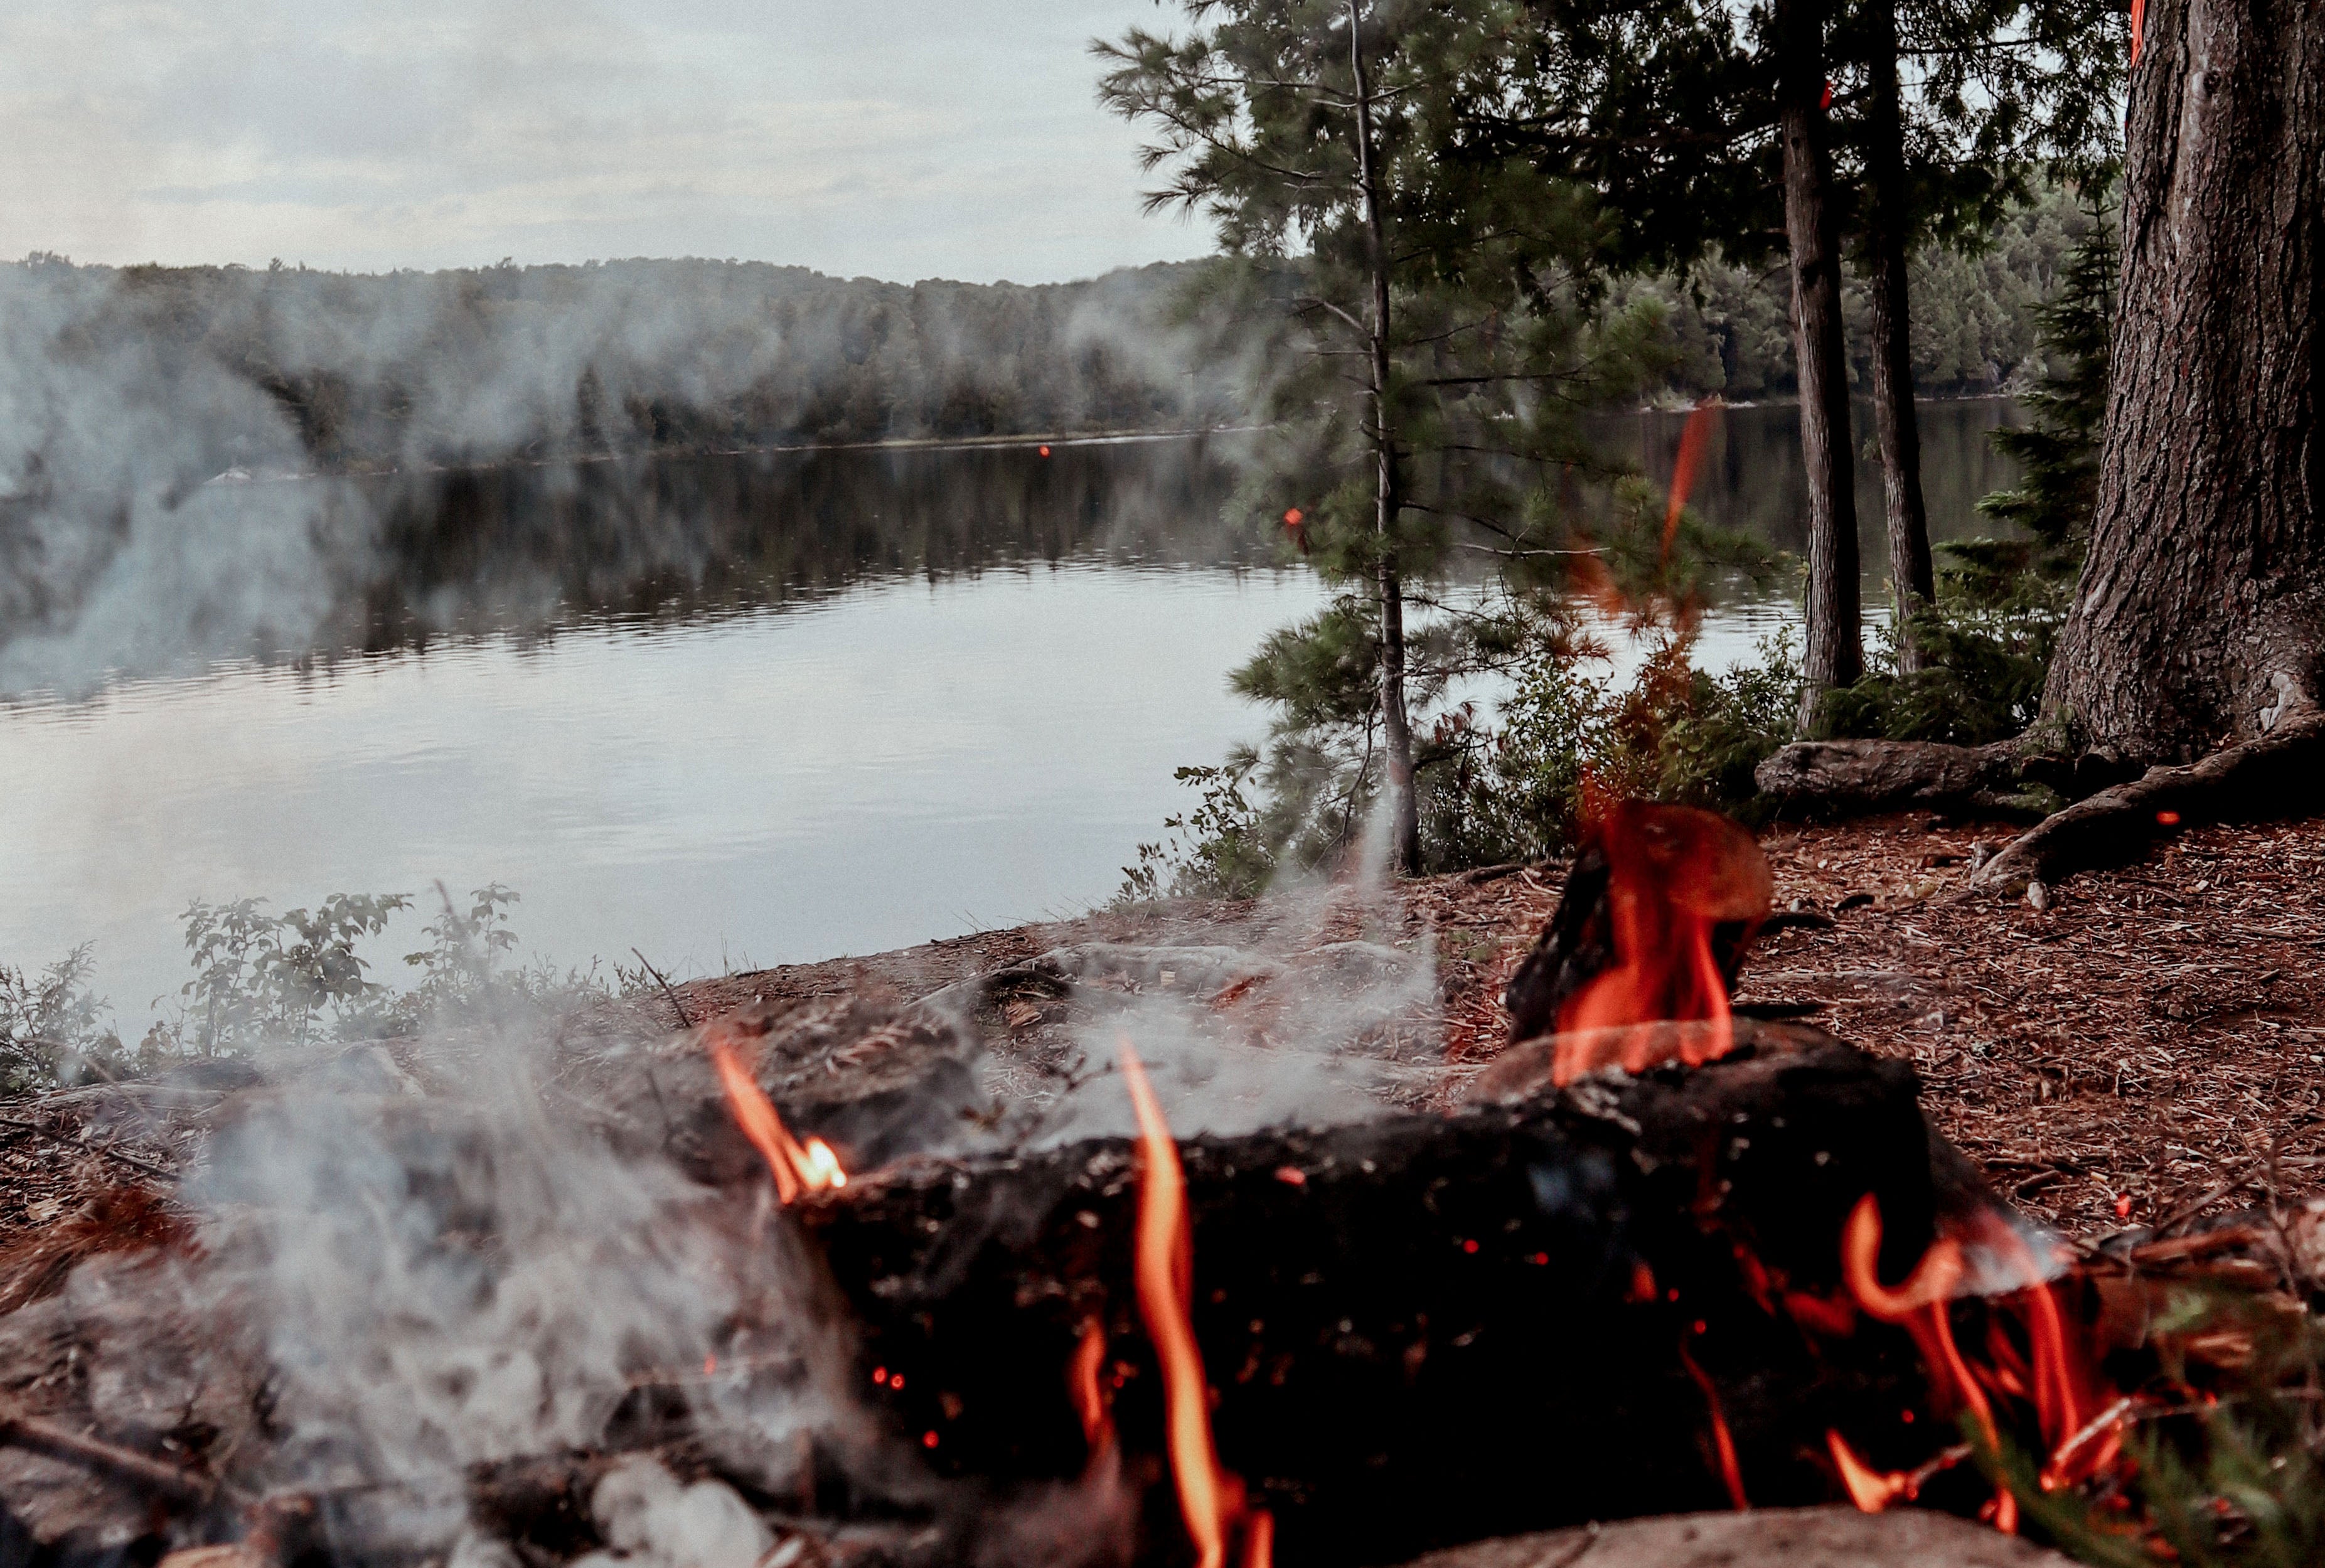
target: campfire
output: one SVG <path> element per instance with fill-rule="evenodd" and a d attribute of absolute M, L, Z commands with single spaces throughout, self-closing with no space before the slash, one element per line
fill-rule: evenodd
<path fill-rule="evenodd" d="M 162 1220 L 94 1230 L 0 1330 L 12 1407 L 0 1450 L 0 1505 L 42 1562 L 207 1551 L 239 1563 L 566 1562 L 1195 1563 L 1206 1567 L 1385 1563 L 1462 1541 L 1621 1517 L 1849 1500 L 1868 1512 L 1919 1502 L 2018 1528 L 2025 1493 L 2104 1492 L 2125 1471 L 2140 1401 L 2107 1376 L 2126 1291 L 2002 1207 L 1922 1117 L 1913 1072 L 1795 1019 L 1755 1016 L 1728 998 L 1772 903 L 1769 870 L 1748 834 L 1708 813 L 1626 802 L 1607 811 L 1508 993 L 1512 1043 L 1471 1080 L 1436 1066 L 1437 1102 L 1417 1104 L 1392 1016 L 1418 995 L 1410 954 L 1348 942 L 1286 959 L 1209 948 L 1063 950 L 930 1000 L 853 997 L 804 1009 L 752 1008 L 454 1097 L 351 1071 L 199 1097 L 208 1151 Z M 1367 1085 L 1371 1114 L 1311 1121 L 1254 1099 L 1246 1127 L 1202 1130 L 1207 1093 L 1330 1067 Z M 985 1018 L 1048 1016 L 1092 1048 L 1047 1062 L 1044 1094 L 996 1099 L 977 1071 Z M 1287 1043 L 1295 1023 L 1355 994 L 1328 1051 Z"/>

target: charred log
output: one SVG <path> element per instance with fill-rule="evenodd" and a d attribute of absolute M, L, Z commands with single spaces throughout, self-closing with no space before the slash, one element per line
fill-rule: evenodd
<path fill-rule="evenodd" d="M 1672 902 L 1674 882 L 1687 882 L 1686 900 L 1704 902 L 1712 956 L 1726 987 L 1732 993 L 1751 942 L 1765 915 L 1773 885 L 1765 858 L 1743 830 L 1709 812 L 1625 802 L 1598 825 L 1574 858 L 1556 908 L 1504 992 L 1511 1043 L 1531 1039 L 1561 1027 L 1560 1013 L 1587 985 L 1619 961 L 1616 905 L 1621 900 Z M 1613 872 L 1618 858 L 1627 868 L 1622 878 Z"/>
<path fill-rule="evenodd" d="M 1921 1385 L 1910 1350 L 1876 1333 L 1813 1347 L 1777 1297 L 1837 1292 L 1840 1220 L 1867 1190 L 1879 1193 L 1900 1271 L 1932 1234 L 1931 1162 L 1909 1067 L 1867 1057 L 1827 1037 L 1788 1050 L 1753 1047 L 1704 1070 L 1588 1081 L 1558 1097 L 1334 1128 L 1191 1140 L 1182 1146 L 1196 1245 L 1194 1323 L 1219 1401 L 1214 1415 L 1223 1461 L 1249 1479 L 1277 1515 L 1283 1562 L 1375 1561 L 1475 1536 L 1728 1501 L 1710 1450 L 1712 1387 L 1756 1501 L 1821 1501 L 1832 1489 L 1819 1455 L 1827 1425 L 1894 1427 Z M 1127 1142 L 1100 1141 L 978 1163 L 919 1162 L 807 1201 L 798 1217 L 860 1327 L 860 1389 L 939 1471 L 1001 1492 L 1074 1478 L 1088 1457 L 1066 1371 L 1090 1325 L 1102 1327 L 1128 1473 L 1160 1479 L 1161 1383 L 1132 1301 L 1135 1170 Z M 1171 1517 L 1167 1492 L 1150 1498 L 1146 1517 Z"/>

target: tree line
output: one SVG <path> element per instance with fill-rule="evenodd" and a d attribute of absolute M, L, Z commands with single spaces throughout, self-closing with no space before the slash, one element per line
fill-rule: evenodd
<path fill-rule="evenodd" d="M 1193 427 L 1247 418 L 1253 365 L 1202 345 L 1181 306 L 1209 263 L 1161 264 L 1062 285 L 894 283 L 755 263 L 648 259 L 366 275 L 294 268 L 82 266 L 42 254 L 0 269 L 0 294 L 23 326 L 12 355 L 43 357 L 53 376 L 121 380 L 107 355 L 134 349 L 144 385 L 108 390 L 162 403 L 181 428 L 199 433 L 190 466 L 276 463 L 340 470 L 565 456 Z M 2064 187 L 2045 186 L 1968 248 L 1926 243 L 1913 255 L 1913 382 L 1929 396 L 2005 392 L 2041 367 L 2034 316 L 2087 218 Z M 1709 255 L 1686 270 L 1626 277 L 1609 295 L 1614 309 L 1652 301 L 1668 321 L 1670 366 L 1639 393 L 1667 399 L 1780 397 L 1793 391 L 1784 277 L 1766 267 Z M 1843 297 L 1852 385 L 1870 385 L 1869 302 L 1854 279 Z M 257 397 L 233 403 L 220 383 Z"/>

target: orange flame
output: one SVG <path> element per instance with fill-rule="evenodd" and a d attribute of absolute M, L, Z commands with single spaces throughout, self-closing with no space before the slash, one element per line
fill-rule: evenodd
<path fill-rule="evenodd" d="M 2131 39 L 2130 47 L 2130 64 L 2135 68 L 2140 55 L 2143 42 L 2144 0 L 2130 0 L 2129 16 Z"/>
<path fill-rule="evenodd" d="M 1087 1323 L 1069 1368 L 1069 1387 L 1088 1445 L 1094 1453 L 1112 1444 L 1114 1433 L 1110 1413 L 1103 1396 L 1100 1378 L 1107 1340 L 1102 1322 L 1093 1318 Z"/>
<path fill-rule="evenodd" d="M 848 1177 L 835 1152 L 821 1138 L 811 1137 L 803 1146 L 792 1138 L 773 1106 L 727 1041 L 714 1036 L 707 1044 L 736 1124 L 763 1155 L 774 1181 L 779 1200 L 788 1205 L 804 1192 L 845 1187 Z"/>
<path fill-rule="evenodd" d="M 1905 1327 L 1918 1344 L 1931 1381 L 1932 1401 L 1941 1415 L 1965 1411 L 1989 1448 L 1997 1445 L 1995 1403 L 2005 1397 L 2032 1406 L 2046 1454 L 2038 1482 L 2046 1492 L 2084 1481 L 2114 1466 L 2121 1457 L 2129 1399 L 2111 1399 L 2084 1345 L 2069 1332 L 2065 1309 L 2025 1239 L 2000 1216 L 1987 1216 L 1973 1238 L 2029 1283 L 2018 1290 L 1988 1298 L 1989 1330 L 1983 1357 L 1973 1361 L 1957 1341 L 1949 1308 L 1968 1270 L 1962 1239 L 1945 1236 L 1933 1242 L 1905 1282 L 1892 1288 L 1876 1276 L 1882 1229 L 1878 1201 L 1869 1192 L 1853 1209 L 1843 1235 L 1843 1276 L 1851 1293 L 1868 1315 Z M 2001 1489 L 1994 1504 L 1997 1528 L 2015 1529 L 2016 1499 Z M 1864 1495 L 1843 1464 L 1843 1480 L 1863 1508 Z"/>
<path fill-rule="evenodd" d="M 1828 1430 L 1827 1440 L 1831 1457 L 1853 1504 L 1863 1513 L 1879 1513 L 1901 1498 L 1910 1500 L 1916 1490 L 1911 1472 L 1882 1471 L 1868 1465 L 1855 1453 L 1837 1430 Z"/>
<path fill-rule="evenodd" d="M 1560 1011 L 1552 1077 L 1560 1086 L 1601 1066 L 1618 1062 L 1634 1071 L 1674 1057 L 1693 1065 L 1725 1055 L 1734 1045 L 1727 985 L 1711 943 L 1718 923 L 1757 924 L 1773 900 L 1773 879 L 1765 857 L 1744 830 L 1711 812 L 1624 799 L 1603 813 L 1592 830 L 1610 866 L 1607 901 L 1615 961 L 1567 1000 Z M 1706 1028 L 1663 1027 L 1672 1022 L 1709 1025 Z"/>
<path fill-rule="evenodd" d="M 1139 1124 L 1140 1173 L 1135 1274 L 1139 1306 L 1164 1378 L 1169 1450 L 1185 1525 L 1198 1553 L 1198 1568 L 1224 1568 L 1230 1536 L 1240 1532 L 1243 1568 L 1270 1568 L 1273 1525 L 1270 1513 L 1248 1508 L 1242 1480 L 1220 1467 L 1209 1415 L 1209 1388 L 1191 1322 L 1192 1244 L 1186 1211 L 1184 1180 L 1177 1148 L 1135 1049 L 1125 1040 L 1119 1045 L 1119 1062 Z"/>
<path fill-rule="evenodd" d="M 1734 1509 L 1741 1513 L 1751 1508 L 1742 1480 L 1737 1448 L 1713 1382 L 1682 1345 L 1679 1357 L 1686 1371 L 1699 1386 L 1707 1401 L 1714 1447 L 1720 1474 Z"/>
<path fill-rule="evenodd" d="M 1663 560 L 1667 566 L 1676 543 L 1678 527 L 1700 464 L 1713 420 L 1722 404 L 1715 394 L 1700 401 L 1690 412 L 1681 433 L 1670 486 L 1663 543 Z"/>

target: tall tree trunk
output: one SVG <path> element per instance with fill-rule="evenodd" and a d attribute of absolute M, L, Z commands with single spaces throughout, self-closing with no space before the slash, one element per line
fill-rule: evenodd
<path fill-rule="evenodd" d="M 1809 495 L 1809 550 L 1801 727 L 1806 729 L 1824 692 L 1856 680 L 1862 672 L 1858 561 L 1839 255 L 1829 201 L 1829 172 L 1825 144 L 1824 13 L 1820 0 L 1777 0 L 1774 31 L 1781 60 L 1779 127 L 1782 139 L 1802 452 Z"/>
<path fill-rule="evenodd" d="M 2318 698 L 2320 633 L 2325 631 L 2325 13 L 2311 0 L 2148 0 L 2143 51 L 2132 75 L 2123 212 L 2122 282 L 2111 346 L 2112 376 L 2090 550 L 2047 685 L 2046 712 L 2084 744 L 2149 763 L 2176 760 L 2269 730 L 2289 710 Z"/>
<path fill-rule="evenodd" d="M 1399 869 L 1413 875 L 1421 868 L 1412 745 L 1405 696 L 1405 645 L 1396 533 L 1399 507 L 1397 455 L 1391 418 L 1389 345 L 1390 296 L 1387 257 L 1373 155 L 1373 122 L 1357 4 L 1349 0 L 1348 10 L 1355 92 L 1358 170 L 1363 197 L 1373 300 L 1368 341 L 1376 480 L 1377 586 L 1380 641 L 1378 686 L 1394 861 Z"/>
<path fill-rule="evenodd" d="M 1918 428 L 1912 378 L 1906 244 L 1910 223 L 1904 161 L 1904 128 L 1898 75 L 1894 0 L 1875 0 L 1868 12 L 1871 88 L 1868 158 L 1871 199 L 1866 250 L 1871 277 L 1872 381 L 1875 418 L 1883 472 L 1885 511 L 1900 668 L 1907 673 L 1923 667 L 1923 654 L 1913 635 L 1912 614 L 1934 599 L 1934 574 L 1922 483 Z"/>

